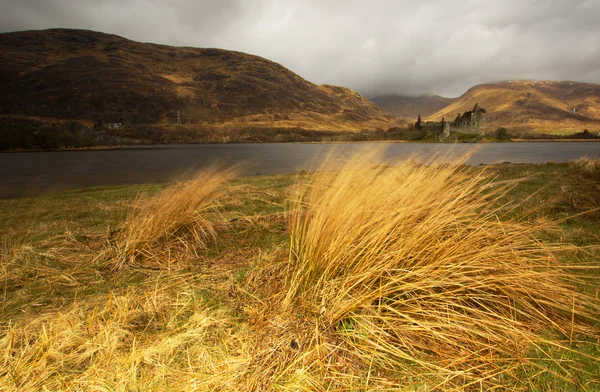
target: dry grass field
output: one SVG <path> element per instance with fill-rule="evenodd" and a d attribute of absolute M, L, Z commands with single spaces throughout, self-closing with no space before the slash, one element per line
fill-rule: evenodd
<path fill-rule="evenodd" d="M 199 391 L 219 390 L 244 391 L 509 390 L 556 391 L 600 390 L 599 209 L 600 163 L 586 159 L 567 164 L 465 167 L 460 162 L 377 166 L 366 156 L 322 168 L 322 172 L 233 179 L 234 171 L 212 168 L 175 184 L 96 188 L 0 202 L 0 329 L 0 390 Z"/>

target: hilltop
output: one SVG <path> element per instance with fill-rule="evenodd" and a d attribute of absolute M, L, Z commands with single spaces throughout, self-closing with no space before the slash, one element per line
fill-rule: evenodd
<path fill-rule="evenodd" d="M 505 81 L 474 86 L 461 96 L 442 109 L 428 116 L 427 120 L 439 121 L 443 117 L 451 121 L 460 113 L 471 110 L 476 103 L 487 110 L 486 119 L 486 127 L 488 131 L 492 131 L 499 127 L 503 127 L 520 132 L 527 132 L 553 134 L 580 132 L 586 129 L 590 131 L 600 131 L 600 85 L 568 81 Z"/>
<path fill-rule="evenodd" d="M 212 126 L 301 128 L 319 130 L 353 130 L 387 128 L 397 124 L 391 116 L 352 90 L 328 85 L 319 86 L 309 82 L 279 64 L 254 55 L 225 50 L 177 47 L 132 41 L 118 36 L 84 30 L 52 29 L 0 34 L 0 115 L 52 120 L 76 120 L 87 124 L 119 122 L 123 123 L 176 124 L 178 110 L 183 125 L 208 124 Z"/>
<path fill-rule="evenodd" d="M 406 119 L 413 123 L 418 115 L 428 116 L 442 109 L 453 102 L 454 98 L 448 98 L 437 95 L 412 95 L 390 94 L 378 96 L 371 98 L 374 103 L 382 109 L 399 118 Z"/>

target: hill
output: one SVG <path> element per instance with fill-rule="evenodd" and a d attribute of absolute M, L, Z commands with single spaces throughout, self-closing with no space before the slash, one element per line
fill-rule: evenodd
<path fill-rule="evenodd" d="M 430 115 L 427 119 L 438 121 L 443 117 L 450 120 L 454 119 L 458 113 L 462 113 L 473 108 L 476 103 L 487 110 L 486 121 L 488 131 L 501 127 L 522 132 L 556 134 L 580 132 L 586 129 L 590 131 L 600 131 L 600 85 L 567 81 L 508 81 L 478 85 L 471 88 L 464 94 L 442 109 Z"/>
<path fill-rule="evenodd" d="M 418 115 L 427 116 L 432 114 L 442 109 L 451 103 L 455 99 L 434 95 L 411 95 L 392 94 L 388 95 L 384 95 L 371 98 L 374 103 L 382 109 L 397 117 L 405 119 L 414 122 Z"/>
<path fill-rule="evenodd" d="M 178 111 L 184 125 L 208 124 L 233 127 L 262 126 L 336 130 L 385 129 L 396 124 L 393 118 L 369 101 L 348 89 L 310 83 L 277 63 L 253 55 L 225 50 L 178 47 L 136 42 L 118 36 L 83 30 L 53 29 L 41 31 L 29 31 L 0 34 L 0 114 L 52 120 L 68 119 L 92 123 L 109 122 L 164 124 L 176 124 Z"/>

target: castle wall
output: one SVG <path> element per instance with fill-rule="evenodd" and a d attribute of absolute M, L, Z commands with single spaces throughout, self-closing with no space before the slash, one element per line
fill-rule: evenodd
<path fill-rule="evenodd" d="M 454 124 L 453 131 L 468 134 L 474 134 L 485 135 L 485 116 L 483 112 L 466 112 L 460 119 L 458 122 Z"/>
<path fill-rule="evenodd" d="M 420 130 L 422 130 L 430 133 L 437 134 L 444 132 L 444 129 L 448 127 L 450 123 L 446 122 L 426 122 L 424 123 L 423 122 L 415 124 L 415 129 Z"/>
<path fill-rule="evenodd" d="M 441 138 L 449 137 L 451 132 L 480 135 L 485 135 L 485 116 L 486 110 L 481 108 L 476 104 L 472 111 L 468 111 L 462 114 L 459 114 L 455 120 L 451 123 L 447 121 L 435 122 L 430 121 L 426 122 L 422 122 L 420 115 L 415 125 L 415 130 L 423 130 L 435 134 Z"/>
<path fill-rule="evenodd" d="M 465 113 L 461 115 L 459 114 L 453 124 L 453 131 L 468 134 L 485 135 L 485 116 L 486 110 L 481 108 L 476 104 L 473 110 Z"/>
<path fill-rule="evenodd" d="M 481 127 L 453 127 L 451 131 L 465 134 L 480 135 L 485 135 L 485 129 Z"/>

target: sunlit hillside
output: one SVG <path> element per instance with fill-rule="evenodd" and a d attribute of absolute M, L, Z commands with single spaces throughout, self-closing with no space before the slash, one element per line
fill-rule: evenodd
<path fill-rule="evenodd" d="M 471 110 L 476 103 L 487 110 L 487 124 L 488 130 L 494 130 L 498 127 L 505 127 L 512 130 L 554 134 L 580 132 L 586 129 L 590 131 L 600 131 L 600 85 L 567 81 L 508 81 L 475 86 L 444 108 L 429 116 L 428 119 L 438 121 L 443 117 L 452 121 L 460 113 Z"/>
<path fill-rule="evenodd" d="M 293 127 L 334 130 L 386 129 L 397 124 L 391 116 L 351 90 L 313 84 L 275 62 L 254 55 L 218 49 L 178 47 L 136 42 L 113 35 L 83 30 L 54 29 L 0 34 L 0 80 L 2 87 L 0 98 L 0 114 L 51 119 L 70 119 L 88 122 L 118 122 L 176 124 L 178 114 L 183 125 L 209 124 L 241 127 L 248 126 Z"/>

